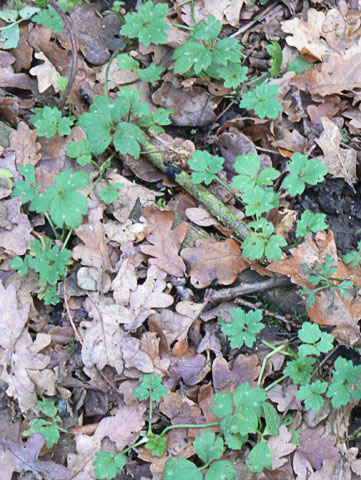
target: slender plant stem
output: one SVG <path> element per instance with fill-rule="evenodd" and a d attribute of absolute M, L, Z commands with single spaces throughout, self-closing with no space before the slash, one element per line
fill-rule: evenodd
<path fill-rule="evenodd" d="M 209 427 L 218 426 L 220 425 L 220 422 L 211 422 L 213 423 L 194 425 L 196 424 L 179 424 L 166 427 L 160 435 L 160 437 L 164 436 L 166 432 L 167 433 L 170 430 L 178 428 L 205 428 Z"/>
<path fill-rule="evenodd" d="M 75 35 L 70 21 L 68 17 L 58 5 L 52 0 L 47 0 L 48 2 L 60 16 L 64 22 L 70 38 L 72 50 L 72 62 L 71 71 L 68 83 L 59 103 L 60 110 L 63 110 L 66 101 L 69 96 L 73 86 L 75 79 L 77 68 L 77 47 Z"/>
<path fill-rule="evenodd" d="M 60 240 L 60 237 L 53 222 L 52 221 L 50 215 L 49 216 L 48 212 L 44 212 L 44 214 L 50 225 L 57 240 Z"/>
<path fill-rule="evenodd" d="M 283 376 L 276 380 L 266 387 L 265 386 L 264 390 L 267 391 L 271 389 L 275 386 L 280 383 L 288 377 L 288 375 L 283 375 Z"/>
<path fill-rule="evenodd" d="M 119 52 L 123 45 L 123 44 L 121 41 L 117 46 L 115 50 L 113 52 L 107 64 L 105 72 L 105 80 L 104 85 L 105 95 L 109 96 L 108 79 L 110 67 L 113 61 Z"/>

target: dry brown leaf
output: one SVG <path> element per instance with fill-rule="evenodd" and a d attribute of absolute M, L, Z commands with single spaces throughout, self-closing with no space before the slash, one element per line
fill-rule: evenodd
<path fill-rule="evenodd" d="M 208 125 L 214 122 L 216 118 L 214 111 L 217 105 L 216 101 L 210 98 L 208 93 L 204 88 L 198 87 L 185 88 L 177 81 L 170 82 L 164 81 L 159 89 L 153 93 L 152 98 L 153 102 L 158 106 L 172 110 L 174 112 L 170 116 L 173 124 L 181 126 L 199 126 Z"/>
<path fill-rule="evenodd" d="M 155 265 L 151 265 L 148 269 L 147 273 L 147 277 L 144 283 L 138 286 L 136 290 L 130 293 L 130 308 L 135 316 L 135 321 L 130 325 L 126 326 L 127 330 L 136 330 L 150 315 L 154 313 L 154 308 L 165 308 L 173 304 L 174 298 L 170 295 L 164 292 L 167 286 L 165 280 L 167 274 L 161 270 L 158 269 Z"/>
<path fill-rule="evenodd" d="M 104 65 L 109 59 L 110 55 L 110 51 L 114 51 L 118 44 L 119 40 L 117 37 L 122 23 L 118 17 L 113 13 L 99 17 L 96 10 L 93 6 L 86 3 L 82 3 L 72 10 L 70 17 L 75 35 L 81 52 L 89 63 L 96 65 Z M 56 36 L 60 39 L 63 46 L 67 51 L 71 51 L 71 45 L 68 34 L 64 31 Z"/>
<path fill-rule="evenodd" d="M 115 278 L 113 279 L 111 289 L 114 291 L 113 296 L 116 303 L 120 305 L 127 306 L 130 298 L 130 292 L 136 290 L 137 286 L 137 273 L 136 271 L 141 262 L 145 260 L 145 256 L 135 249 L 132 243 L 129 243 L 122 245 L 122 254 L 116 267 L 117 274 Z"/>
<path fill-rule="evenodd" d="M 204 379 L 211 369 L 210 364 L 203 355 L 194 353 L 192 350 L 188 349 L 188 347 L 185 343 L 184 351 L 179 350 L 179 355 L 171 358 L 171 364 L 169 371 L 170 376 L 175 384 L 176 384 L 182 379 L 185 384 L 191 386 L 196 385 Z"/>
<path fill-rule="evenodd" d="M 223 242 L 212 238 L 203 238 L 196 240 L 196 247 L 183 249 L 181 255 L 185 260 L 190 270 L 191 284 L 198 288 L 206 288 L 215 278 L 221 285 L 228 285 L 234 282 L 239 274 L 250 266 L 245 261 L 242 256 L 239 244 L 234 239 L 227 239 Z"/>
<path fill-rule="evenodd" d="M 30 247 L 30 243 L 32 227 L 28 219 L 28 216 L 21 212 L 22 202 L 20 197 L 19 197 L 1 201 L 0 242 L 0 246 L 10 255 L 24 255 Z"/>
<path fill-rule="evenodd" d="M 97 290 L 102 293 L 106 293 L 110 289 L 111 281 L 108 272 L 112 272 L 113 268 L 111 264 L 102 221 L 105 205 L 99 203 L 99 201 L 93 199 L 88 201 L 89 207 L 88 218 L 88 222 L 83 224 L 74 231 L 83 243 L 74 247 L 72 251 L 72 255 L 75 260 L 80 260 L 83 266 L 93 267 L 99 274 L 99 282 L 97 286 Z"/>
<path fill-rule="evenodd" d="M 41 450 L 45 443 L 45 437 L 39 433 L 35 433 L 27 440 L 26 444 L 19 442 L 15 442 L 9 439 L 5 438 L 0 439 L 0 444 L 10 455 L 9 460 L 12 464 L 13 470 L 20 473 L 31 472 L 31 478 L 41 478 L 45 480 L 67 480 L 70 476 L 67 468 L 52 461 L 42 461 L 38 459 Z M 6 480 L 8 479 L 2 476 L 2 480 Z M 7 478 L 10 480 L 11 476 Z"/>
<path fill-rule="evenodd" d="M 139 201 L 142 207 L 149 203 L 154 203 L 158 194 L 145 187 L 129 181 L 129 180 L 115 172 L 108 173 L 108 179 L 116 183 L 122 183 L 124 186 L 119 191 L 118 200 L 112 203 L 111 211 L 115 218 L 122 224 L 128 219 L 137 201 Z"/>
<path fill-rule="evenodd" d="M 258 364 L 258 359 L 257 355 L 251 355 L 247 356 L 239 354 L 234 362 L 231 370 L 230 366 L 224 358 L 219 357 L 214 360 L 212 366 L 212 376 L 214 389 L 216 393 L 233 392 L 238 386 L 247 381 L 250 385 L 252 387 L 256 385 L 258 376 L 261 368 Z"/>
<path fill-rule="evenodd" d="M 142 252 L 156 258 L 150 258 L 148 261 L 150 265 L 155 265 L 169 274 L 178 277 L 184 276 L 186 268 L 184 263 L 178 252 L 185 238 L 188 231 L 188 224 L 182 221 L 176 228 L 172 229 L 175 216 L 175 212 L 167 210 L 162 210 L 149 206 L 142 210 L 142 214 L 148 224 L 145 230 L 147 240 L 151 245 L 142 245 L 140 248 Z"/>
<path fill-rule="evenodd" d="M 291 46 L 296 47 L 304 58 L 309 61 L 314 62 L 318 60 L 322 60 L 323 56 L 327 53 L 328 49 L 327 43 L 324 39 L 324 33 L 322 29 L 325 18 L 325 14 L 312 8 L 307 10 L 307 21 L 304 21 L 300 18 L 293 18 L 289 20 L 281 22 L 281 28 L 285 33 L 289 33 L 293 36 L 286 36 L 286 42 Z"/>
<path fill-rule="evenodd" d="M 133 83 L 138 79 L 137 70 L 124 70 L 118 66 L 117 62 L 112 62 L 112 63 L 109 69 L 108 78 L 108 88 L 111 90 L 115 88 L 119 85 L 125 85 Z M 105 80 L 105 74 L 109 64 L 105 63 L 102 68 L 96 75 L 96 80 L 102 84 L 104 84 Z"/>
<path fill-rule="evenodd" d="M 283 458 L 291 453 L 296 450 L 297 446 L 296 444 L 291 442 L 292 437 L 292 433 L 288 431 L 287 427 L 285 425 L 281 425 L 279 431 L 279 435 L 270 437 L 267 442 L 270 449 L 273 455 L 272 462 L 272 469 L 275 470 L 283 465 L 287 462 L 287 458 Z"/>
<path fill-rule="evenodd" d="M 280 385 L 275 386 L 267 392 L 267 396 L 273 403 L 277 404 L 277 409 L 279 412 L 283 412 L 287 410 L 297 410 L 301 411 L 302 409 L 301 401 L 295 397 L 298 390 L 297 385 L 291 384 L 285 387 Z"/>
<path fill-rule="evenodd" d="M 341 148 L 342 135 L 340 130 L 333 121 L 326 117 L 322 117 L 321 120 L 323 128 L 324 129 L 320 137 L 316 142 L 320 146 L 323 151 L 324 155 L 321 162 L 328 167 L 330 173 L 335 177 L 343 177 L 350 186 L 358 181 L 356 172 L 357 154 L 355 150 L 348 148 Z"/>
<path fill-rule="evenodd" d="M 94 435 L 101 438 L 107 437 L 114 442 L 118 451 L 121 451 L 128 446 L 133 444 L 138 439 L 140 432 L 145 425 L 145 421 L 143 417 L 147 407 L 144 403 L 139 403 L 135 405 L 122 406 L 117 409 L 115 414 L 102 419 L 99 423 Z"/>
<path fill-rule="evenodd" d="M 291 84 L 296 86 L 300 89 L 312 94 L 318 94 L 323 97 L 329 95 L 342 93 L 344 91 L 352 91 L 361 87 L 361 56 L 359 51 L 355 55 L 349 58 L 338 55 L 333 55 L 327 56 L 322 64 L 316 66 L 311 70 L 309 70 L 291 80 Z"/>
<path fill-rule="evenodd" d="M 289 259 L 281 260 L 272 264 L 267 267 L 269 270 L 290 276 L 293 282 L 304 288 L 313 289 L 314 287 L 307 280 L 308 274 L 304 272 L 300 269 L 300 265 L 305 264 L 311 267 L 317 262 L 322 263 L 327 254 L 332 256 L 337 269 L 334 275 L 338 278 L 343 279 L 350 279 L 350 270 L 337 256 L 337 250 L 333 234 L 330 229 L 328 233 L 322 232 L 317 233 L 314 242 L 311 237 L 307 236 L 303 244 L 298 247 L 291 250 L 293 257 Z M 314 305 L 310 308 L 306 308 L 308 314 L 312 320 L 321 325 L 335 326 L 334 330 L 331 332 L 340 343 L 349 346 L 357 346 L 361 345 L 361 336 L 357 323 L 361 316 L 361 310 L 360 301 L 354 301 L 351 295 L 347 298 L 342 297 L 337 290 L 335 293 L 334 300 L 335 309 L 331 312 L 327 313 L 327 308 L 331 303 L 324 290 L 321 290 L 318 296 L 316 295 Z"/>
<path fill-rule="evenodd" d="M 75 436 L 76 453 L 69 453 L 67 456 L 67 461 L 68 469 L 71 475 L 71 480 L 96 480 L 94 463 L 96 453 L 102 449 L 101 441 L 101 437 L 96 435 L 87 435 L 81 434 Z"/>
<path fill-rule="evenodd" d="M 15 152 L 16 162 L 16 166 L 24 166 L 28 163 L 36 167 L 42 155 L 39 153 L 40 147 L 40 143 L 36 142 L 37 136 L 36 130 L 31 130 L 26 123 L 21 121 L 19 123 L 16 131 L 11 132 L 9 137 L 10 141 L 10 148 Z"/>
<path fill-rule="evenodd" d="M 11 284 L 6 290 L 0 281 L 0 364 L 2 367 L 0 374 L 0 379 L 8 385 L 6 392 L 8 396 L 17 399 L 22 412 L 26 412 L 36 406 L 37 398 L 34 384 L 29 377 L 28 373 L 28 369 L 35 371 L 43 370 L 49 364 L 50 358 L 40 353 L 32 352 L 34 345 L 31 335 L 25 328 L 27 323 L 30 305 L 27 304 L 19 308 L 16 296 L 16 288 Z"/>
<path fill-rule="evenodd" d="M 332 435 L 324 435 L 324 426 L 320 426 L 314 429 L 304 428 L 300 433 L 300 445 L 297 450 L 295 455 L 301 455 L 310 462 L 314 470 L 320 469 L 325 459 L 333 455 L 337 454 L 340 450 L 334 446 L 336 442 L 336 437 Z"/>

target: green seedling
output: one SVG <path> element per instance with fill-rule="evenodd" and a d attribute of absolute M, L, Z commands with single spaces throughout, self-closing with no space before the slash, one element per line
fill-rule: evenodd
<path fill-rule="evenodd" d="M 269 260 L 279 260 L 282 255 L 282 251 L 281 247 L 286 246 L 286 242 L 284 238 L 276 235 L 274 235 L 274 225 L 263 217 L 258 220 L 250 223 L 248 225 L 252 232 L 247 236 L 242 245 L 243 255 L 253 260 L 257 259 L 261 259 L 266 256 Z"/>
<path fill-rule="evenodd" d="M 331 399 L 332 404 L 335 409 L 348 404 L 351 399 L 351 397 L 357 400 L 361 400 L 361 365 L 355 366 L 351 360 L 347 360 L 342 357 L 338 357 L 334 364 L 333 377 L 333 381 L 329 387 L 326 396 Z"/>
<path fill-rule="evenodd" d="M 29 20 L 38 12 L 41 10 L 36 7 L 27 6 L 19 10 L 13 9 L 8 9 L 0 10 L 0 19 L 6 22 L 8 25 L 0 27 L 0 42 L 2 42 L 2 49 L 6 50 L 16 48 L 20 40 L 20 32 L 19 25 L 22 21 Z"/>
<path fill-rule="evenodd" d="M 192 462 L 183 458 L 175 457 L 167 462 L 164 471 L 164 480 L 183 480 L 185 476 L 194 480 L 203 480 L 203 471 L 207 469 L 205 477 L 206 480 L 216 480 L 220 479 L 235 480 L 236 476 L 235 469 L 231 462 L 223 460 L 219 460 L 225 451 L 224 442 L 222 438 L 216 438 L 215 434 L 207 430 L 200 434 L 195 440 L 193 445 L 198 456 L 203 463 L 203 466 L 198 466 Z"/>
<path fill-rule="evenodd" d="M 96 97 L 90 108 L 89 113 L 85 113 L 79 117 L 78 123 L 85 131 L 91 147 L 91 151 L 96 155 L 104 152 L 111 142 L 113 142 L 114 148 L 123 155 L 130 154 L 139 159 L 141 148 L 141 144 L 145 142 L 145 134 L 143 129 L 157 134 L 163 132 L 163 128 L 159 125 L 166 125 L 170 123 L 168 116 L 171 112 L 168 110 L 160 109 L 153 114 L 148 105 L 140 101 L 140 92 L 129 88 L 123 88 L 116 99 L 113 101 L 106 95 Z M 130 120 L 135 121 L 132 124 Z"/>
<path fill-rule="evenodd" d="M 324 402 L 322 395 L 326 391 L 327 387 L 327 382 L 318 380 L 308 385 L 302 385 L 296 395 L 296 397 L 304 401 L 307 409 L 311 409 L 317 411 L 323 406 Z"/>
<path fill-rule="evenodd" d="M 137 12 L 127 13 L 124 18 L 125 22 L 120 31 L 120 34 L 128 38 L 138 38 L 139 42 L 149 47 L 150 43 L 159 44 L 164 44 L 167 40 L 167 34 L 166 32 L 170 27 L 164 18 L 167 16 L 168 5 L 165 3 L 157 3 L 155 6 L 152 1 L 148 1 L 139 7 Z"/>
<path fill-rule="evenodd" d="M 54 33 L 59 33 L 63 31 L 64 24 L 63 20 L 55 9 L 50 5 L 41 5 L 45 7 L 40 10 L 33 18 L 34 21 L 44 26 L 50 27 Z M 64 12 L 66 8 L 66 3 L 56 3 Z"/>
<path fill-rule="evenodd" d="M 188 160 L 188 165 L 193 171 L 191 176 L 193 184 L 206 183 L 204 184 L 209 185 L 213 180 L 217 180 L 217 173 L 222 170 L 224 159 L 218 156 L 212 156 L 206 151 L 195 150 L 192 158 Z"/>
<path fill-rule="evenodd" d="M 304 237 L 307 235 L 313 236 L 311 234 L 326 230 L 328 227 L 327 223 L 325 222 L 326 216 L 325 214 L 317 213 L 313 213 L 309 210 L 305 210 L 302 214 L 301 218 L 297 221 L 296 234 L 297 237 Z"/>
<path fill-rule="evenodd" d="M 328 168 L 320 162 L 321 160 L 314 158 L 309 160 L 306 155 L 297 152 L 293 154 L 292 159 L 287 166 L 287 170 L 290 174 L 284 179 L 283 188 L 288 189 L 290 195 L 295 196 L 304 192 L 306 184 L 315 185 L 323 181 L 325 176 L 328 172 Z"/>
<path fill-rule="evenodd" d="M 276 98 L 278 95 L 278 85 L 272 85 L 265 83 L 260 84 L 254 90 L 250 91 L 243 95 L 243 99 L 240 103 L 240 108 L 253 109 L 257 115 L 261 118 L 265 118 L 265 117 L 273 119 L 277 118 L 278 114 L 282 112 L 283 108 L 280 102 Z"/>
<path fill-rule="evenodd" d="M 251 153 L 244 155 L 238 155 L 233 166 L 238 175 L 233 176 L 232 181 L 232 188 L 243 191 L 244 187 L 249 186 L 268 186 L 273 185 L 273 181 L 280 176 L 280 172 L 273 168 L 265 168 L 260 173 L 261 159 L 257 154 Z"/>
<path fill-rule="evenodd" d="M 307 275 L 306 280 L 317 288 L 312 289 L 304 288 L 298 291 L 307 296 L 306 303 L 310 309 L 315 302 L 315 297 L 320 291 L 324 290 L 331 303 L 327 308 L 327 312 L 330 313 L 338 307 L 334 305 L 335 293 L 338 292 L 342 297 L 347 298 L 350 296 L 353 288 L 353 282 L 349 280 L 345 280 L 333 277 L 333 275 L 337 269 L 337 265 L 335 265 L 333 257 L 329 254 L 324 257 L 324 262 L 320 263 L 316 261 L 314 265 L 310 268 L 307 264 L 301 264 L 300 269 Z"/>
<path fill-rule="evenodd" d="M 157 66 L 153 61 L 148 68 L 140 68 L 139 62 L 131 57 L 127 54 L 121 54 L 117 56 L 117 61 L 118 65 L 121 69 L 128 70 L 136 70 L 138 77 L 142 80 L 146 82 L 154 82 L 160 80 L 160 76 L 162 72 L 163 68 L 161 66 Z"/>
<path fill-rule="evenodd" d="M 220 322 L 222 332 L 226 334 L 230 341 L 231 348 L 241 348 L 244 344 L 251 349 L 256 339 L 256 334 L 260 332 L 264 327 L 262 323 L 262 313 L 260 310 L 247 312 L 238 307 L 239 308 L 231 308 L 230 311 L 232 318 L 232 322 Z"/>
<path fill-rule="evenodd" d="M 274 78 L 278 78 L 283 56 L 282 53 L 282 49 L 278 42 L 273 41 L 271 44 L 266 47 L 267 51 L 271 56 L 271 67 L 269 70 L 270 75 Z"/>
<path fill-rule="evenodd" d="M 71 264 L 71 251 L 66 249 L 60 250 L 57 245 L 53 246 L 51 241 L 47 236 L 42 236 L 41 240 L 30 240 L 31 249 L 29 254 L 22 258 L 18 256 L 13 259 L 10 264 L 11 268 L 17 270 L 20 276 L 26 275 L 30 269 L 39 274 L 39 286 L 41 289 L 37 296 L 45 300 L 45 304 L 49 305 L 58 303 L 59 299 L 56 294 L 57 289 L 55 287 L 64 277 L 67 265 Z"/>
<path fill-rule="evenodd" d="M 344 256 L 343 259 L 345 263 L 350 264 L 351 267 L 355 267 L 358 266 L 361 261 L 361 241 L 359 241 L 357 246 L 358 250 L 354 250 Z"/>
<path fill-rule="evenodd" d="M 60 432 L 68 433 L 69 432 L 58 425 L 61 421 L 61 419 L 57 414 L 57 409 L 55 406 L 54 401 L 44 397 L 41 401 L 38 401 L 38 407 L 40 412 L 51 420 L 48 420 L 37 418 L 30 420 L 30 429 L 24 431 L 23 434 L 25 436 L 29 436 L 35 433 L 40 433 L 45 437 L 46 443 L 47 448 L 52 448 L 59 441 L 60 437 Z"/>
<path fill-rule="evenodd" d="M 62 136 L 70 135 L 71 131 L 71 126 L 73 125 L 75 117 L 63 117 L 60 111 L 57 107 L 52 108 L 48 106 L 43 107 L 45 108 L 38 108 L 34 109 L 35 115 L 31 118 L 31 122 L 36 128 L 38 136 L 45 136 L 46 138 L 50 138 L 58 134 Z"/>
<path fill-rule="evenodd" d="M 212 15 L 209 15 L 207 24 L 203 19 L 195 25 L 188 41 L 175 49 L 173 57 L 176 61 L 174 65 L 174 73 L 182 73 L 190 76 L 194 75 L 204 77 L 208 77 L 225 80 L 225 86 L 235 88 L 245 81 L 248 69 L 240 65 L 242 47 L 237 39 L 229 37 L 221 39 L 217 36 L 221 33 L 221 22 Z"/>

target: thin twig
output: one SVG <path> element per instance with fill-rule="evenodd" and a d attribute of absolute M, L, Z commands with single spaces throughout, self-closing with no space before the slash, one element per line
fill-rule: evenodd
<path fill-rule="evenodd" d="M 64 301 L 69 320 L 76 336 L 80 344 L 83 345 L 83 340 L 80 335 L 75 324 L 70 311 L 67 299 L 66 290 L 67 282 L 66 278 L 67 274 L 67 269 L 63 281 Z"/>
<path fill-rule="evenodd" d="M 256 23 L 260 20 L 276 6 L 279 2 L 279 0 L 277 0 L 266 8 L 262 12 L 249 22 L 241 27 L 234 33 L 229 37 L 235 37 L 238 35 L 243 33 L 253 26 Z"/>
<path fill-rule="evenodd" d="M 72 49 L 72 62 L 71 71 L 67 86 L 60 100 L 59 105 L 59 109 L 62 110 L 68 97 L 69 97 L 71 91 L 74 83 L 77 69 L 77 47 L 75 35 L 70 21 L 67 16 L 59 6 L 52 0 L 48 0 L 49 6 L 50 4 L 63 20 L 64 22 L 70 38 Z"/>
<path fill-rule="evenodd" d="M 265 291 L 270 289 L 287 286 L 291 284 L 290 278 L 286 277 L 274 277 L 267 280 L 262 281 L 254 283 L 243 283 L 235 287 L 214 291 L 211 300 L 212 302 L 217 301 L 222 301 L 234 299 L 235 297 L 247 294 Z"/>
<path fill-rule="evenodd" d="M 264 309 L 257 304 L 254 304 L 240 298 L 236 298 L 236 303 L 247 307 L 253 310 L 262 310 L 265 316 L 269 316 L 274 318 L 282 322 L 287 323 L 291 322 L 293 320 L 287 320 L 284 316 L 272 312 L 267 309 Z"/>

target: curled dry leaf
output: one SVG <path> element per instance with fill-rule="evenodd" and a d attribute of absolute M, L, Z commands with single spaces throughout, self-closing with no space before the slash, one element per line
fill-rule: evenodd
<path fill-rule="evenodd" d="M 296 47 L 304 58 L 311 62 L 320 61 L 327 52 L 328 50 L 327 43 L 324 39 L 324 33 L 322 28 L 325 17 L 324 13 L 311 8 L 308 10 L 307 21 L 297 18 L 281 22 L 281 28 L 285 33 L 289 33 L 292 35 L 286 37 L 286 42 L 291 46 Z"/>

